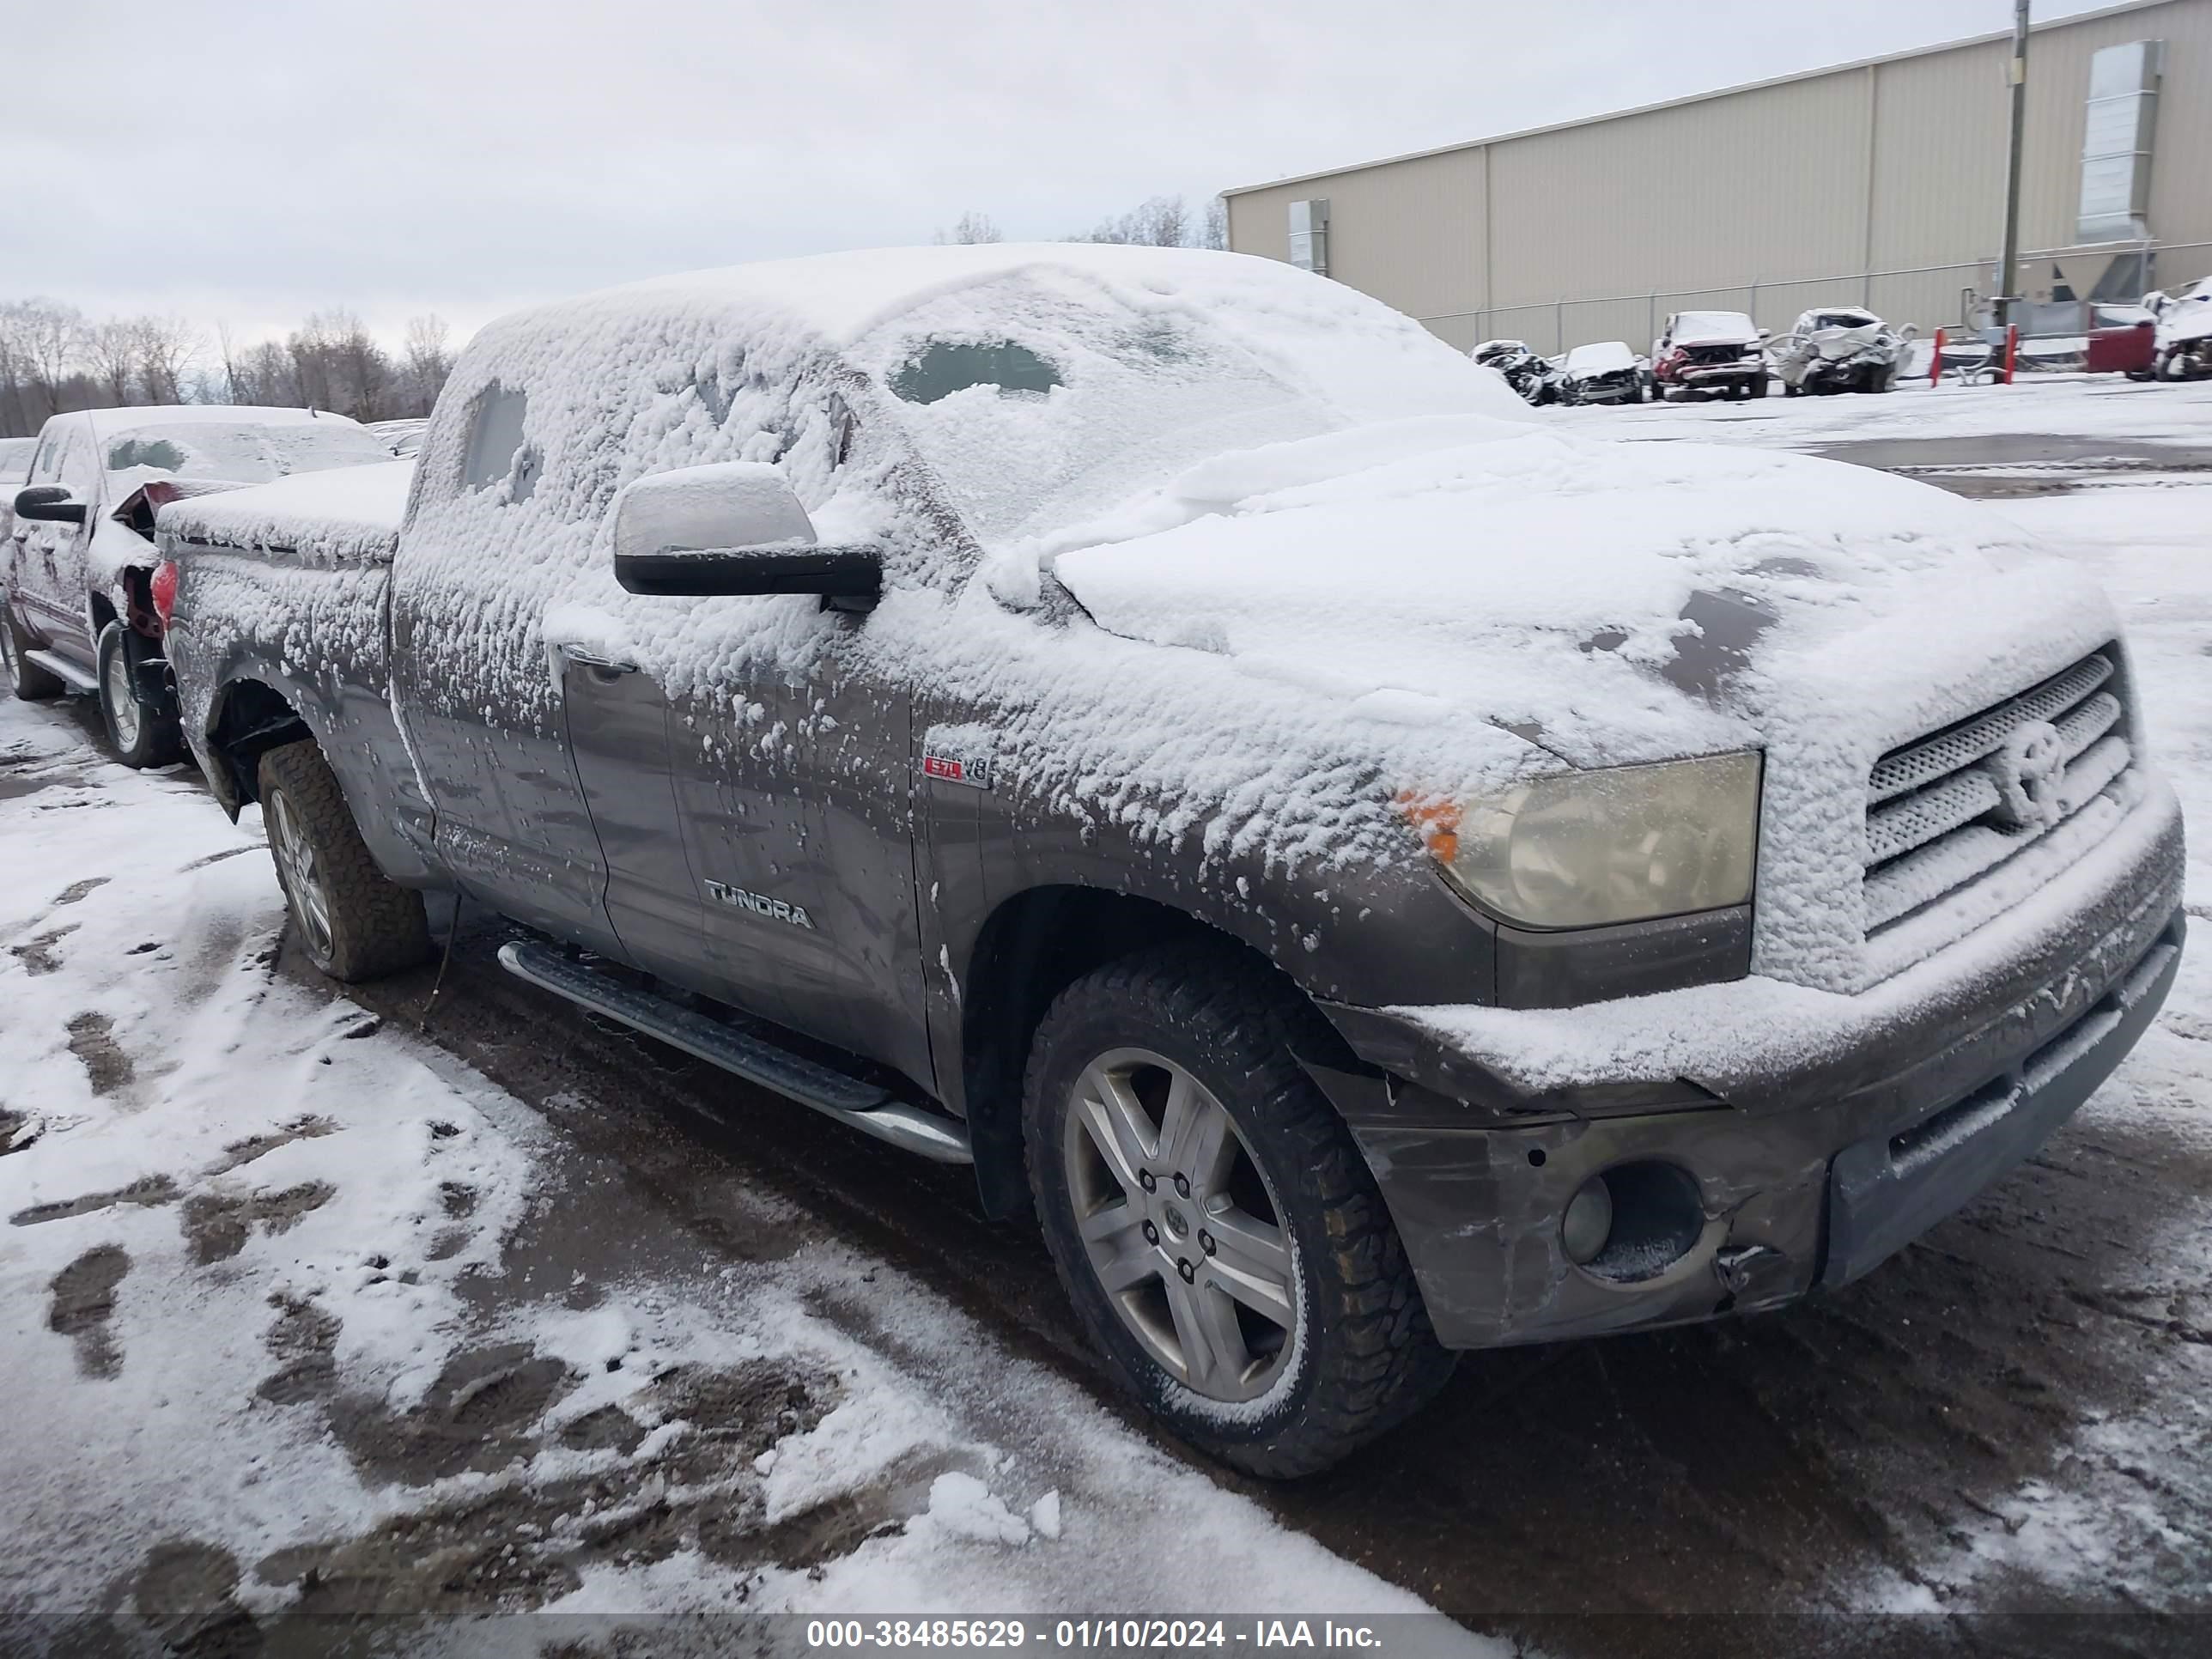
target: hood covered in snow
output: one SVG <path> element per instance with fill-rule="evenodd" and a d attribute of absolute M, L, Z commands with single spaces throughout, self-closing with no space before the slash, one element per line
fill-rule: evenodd
<path fill-rule="evenodd" d="M 1764 757 L 1753 964 L 1763 974 L 1838 989 L 1863 981 L 1870 969 L 1858 926 L 1869 772 L 1879 757 L 2035 685 L 2118 635 L 2115 614 L 2093 580 L 1992 512 L 1922 484 L 1838 462 L 1767 452 L 1603 440 L 1462 416 L 1403 422 L 1218 457 L 1143 506 L 1152 525 L 1059 552 L 1057 579 L 1109 633 L 1205 654 L 1218 709 L 1243 707 L 1231 683 L 1295 688 L 1308 720 L 1364 743 L 1398 788 L 1450 799 L 1496 792 L 1497 739 L 1517 739 L 1519 775 L 1756 748 Z"/>
<path fill-rule="evenodd" d="M 1129 514 L 1126 534 L 1061 550 L 1051 562 L 1058 579 L 1102 627 L 1121 635 L 1224 655 L 1254 672 L 1334 689 L 1356 710 L 1398 725 L 1484 721 L 1517 732 L 1577 765 L 1656 758 L 1760 739 L 1764 715 L 1811 676 L 1844 675 L 1863 714 L 1873 684 L 1894 680 L 1906 696 L 1871 721 L 1926 730 L 1921 697 L 1954 676 L 2039 648 L 2072 605 L 2094 635 L 2112 625 L 2093 586 L 1996 515 L 1927 486 L 1838 462 L 1765 452 L 1595 440 L 1464 416 L 1393 422 L 1215 458 Z"/>

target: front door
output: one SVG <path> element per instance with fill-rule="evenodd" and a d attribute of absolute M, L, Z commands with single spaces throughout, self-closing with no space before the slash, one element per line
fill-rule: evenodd
<path fill-rule="evenodd" d="M 706 695 L 675 700 L 676 792 L 691 866 L 702 896 L 707 969 L 727 1000 L 819 1039 L 882 1060 L 927 1085 L 931 1077 L 915 880 L 911 702 L 855 665 L 865 616 L 823 618 L 841 634 L 804 669 L 766 665 Z M 703 601 L 726 606 L 799 606 L 812 601 L 775 599 Z"/>

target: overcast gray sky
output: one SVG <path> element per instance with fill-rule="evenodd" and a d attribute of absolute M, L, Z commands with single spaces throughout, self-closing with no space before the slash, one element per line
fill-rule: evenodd
<path fill-rule="evenodd" d="M 392 334 L 410 313 L 436 310 L 463 332 L 519 302 L 658 273 L 817 251 L 927 240 L 968 209 L 990 213 L 1010 239 L 1061 237 L 1158 192 L 1201 199 L 1218 189 L 1664 99 L 2009 26 L 2008 0 L 0 0 L 0 297 L 48 293 L 92 313 L 173 309 L 252 337 L 339 304 Z M 2039 18 L 2092 8 L 2041 0 Z"/>

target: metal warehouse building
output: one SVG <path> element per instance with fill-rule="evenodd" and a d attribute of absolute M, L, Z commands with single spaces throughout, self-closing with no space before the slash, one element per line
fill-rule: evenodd
<path fill-rule="evenodd" d="M 1778 331 L 1809 305 L 1854 303 L 1926 328 L 1962 321 L 1974 298 L 1993 293 L 2003 222 L 2012 38 L 2007 32 L 1658 105 L 1227 192 L 1231 247 L 1305 264 L 1389 301 L 1462 349 L 1488 337 L 1522 337 L 1543 352 L 1616 337 L 1643 349 L 1670 311 L 1742 308 Z M 2133 299 L 2145 285 L 2172 288 L 2212 271 L 2212 0 L 2139 0 L 2036 26 L 2030 40 L 2021 196 L 2020 294 L 2029 299 Z"/>

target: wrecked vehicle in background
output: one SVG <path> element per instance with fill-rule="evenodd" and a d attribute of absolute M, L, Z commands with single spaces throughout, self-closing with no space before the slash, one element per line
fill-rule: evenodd
<path fill-rule="evenodd" d="M 1814 395 L 1849 392 L 1876 393 L 1890 390 L 1917 329 L 1911 323 L 1893 330 L 1872 312 L 1856 307 L 1825 307 L 1803 311 L 1788 333 L 1769 339 L 1765 348 L 1786 396 Z"/>
<path fill-rule="evenodd" d="M 1648 362 L 1633 353 L 1625 342 L 1614 341 L 1581 345 L 1568 352 L 1560 363 L 1561 401 L 1571 404 L 1639 403 L 1656 396 L 1656 386 Z"/>
<path fill-rule="evenodd" d="M 1560 369 L 1552 362 L 1537 355 L 1522 340 L 1497 339 L 1479 343 L 1469 355 L 1476 363 L 1501 373 L 1512 390 L 1531 406 L 1545 406 L 1561 400 L 1564 383 Z"/>
<path fill-rule="evenodd" d="M 351 419 L 310 410 L 226 405 L 112 408 L 59 414 L 46 421 L 24 483 L 12 495 L 12 523 L 0 548 L 0 643 L 15 696 L 30 701 L 74 691 L 97 695 L 111 743 L 123 763 L 137 768 L 168 763 L 182 753 L 162 645 L 164 595 L 155 588 L 155 512 L 165 501 L 258 483 L 296 472 L 388 461 L 391 452 Z"/>
<path fill-rule="evenodd" d="M 2174 380 L 2212 378 L 2212 276 L 2208 276 L 2172 295 L 2159 292 L 2146 295 L 2143 303 L 2156 318 L 2152 374 L 2156 378 Z"/>
<path fill-rule="evenodd" d="M 1495 377 L 1381 302 L 1271 259 L 1182 249 L 994 244 L 840 254 L 662 279 L 538 307 L 485 327 L 463 353 L 431 418 L 413 489 L 328 511 L 332 477 L 170 503 L 158 528 L 179 573 L 171 644 L 193 750 L 230 811 L 259 801 L 298 943 L 342 980 L 403 969 L 430 952 L 422 891 L 462 890 L 527 929 L 500 952 L 513 975 L 922 1157 L 973 1165 L 986 1214 L 1036 1219 L 1078 1316 L 1115 1380 L 1182 1439 L 1268 1477 L 1321 1469 L 1407 1415 L 1443 1386 L 1456 1350 L 1596 1335 L 1774 1307 L 1865 1274 L 2033 1152 L 2113 1068 L 2159 1010 L 2181 954 L 2180 808 L 2147 753 L 2119 623 L 2091 579 L 1990 511 L 1910 479 L 1778 451 L 1613 441 L 1534 421 Z"/>
<path fill-rule="evenodd" d="M 1763 347 L 1766 336 L 1745 313 L 1723 311 L 1685 311 L 1669 316 L 1650 357 L 1661 396 L 1675 389 L 1703 397 L 1765 397 L 1769 375 Z"/>

